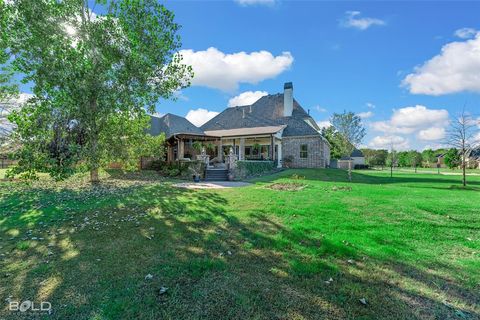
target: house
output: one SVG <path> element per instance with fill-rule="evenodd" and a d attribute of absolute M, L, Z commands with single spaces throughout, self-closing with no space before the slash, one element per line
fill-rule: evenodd
<path fill-rule="evenodd" d="M 293 86 L 290 82 L 284 84 L 284 92 L 265 96 L 250 105 L 229 107 L 199 128 L 190 123 L 184 118 L 172 114 L 168 114 L 160 118 L 153 117 L 150 130 L 153 135 L 165 132 L 167 141 L 167 161 L 182 160 L 187 158 L 195 159 L 200 153 L 192 147 L 195 141 L 201 141 L 205 144 L 211 144 L 216 147 L 208 151 L 212 160 L 222 163 L 231 149 L 238 160 L 274 161 L 279 168 L 286 164 L 290 167 L 315 168 L 324 168 L 330 164 L 330 146 L 328 142 L 320 133 L 320 129 L 313 118 L 303 109 L 293 96 Z"/>
<path fill-rule="evenodd" d="M 466 154 L 466 160 L 465 160 L 467 169 L 468 168 L 475 169 L 480 169 L 480 148 L 476 148 L 471 150 Z"/>
<path fill-rule="evenodd" d="M 358 165 L 364 165 L 366 164 L 365 159 L 365 157 L 362 151 L 358 149 L 354 149 L 350 156 L 353 162 L 353 166 Z"/>

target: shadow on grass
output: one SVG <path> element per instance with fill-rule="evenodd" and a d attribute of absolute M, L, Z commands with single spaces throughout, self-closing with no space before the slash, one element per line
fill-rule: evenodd
<path fill-rule="evenodd" d="M 240 217 L 227 210 L 228 202 L 220 193 L 172 188 L 169 184 L 121 185 L 115 189 L 45 190 L 38 188 L 28 191 L 24 189 L 2 194 L 1 203 L 4 214 L 0 218 L 1 239 L 8 239 L 12 229 L 19 233 L 14 240 L 6 240 L 4 249 L 9 253 L 0 263 L 1 272 L 9 275 L 0 279 L 0 294 L 3 299 L 11 295 L 13 300 L 51 301 L 54 312 L 48 319 L 272 319 L 302 318 L 311 319 L 396 318 L 401 319 L 428 318 L 455 319 L 455 311 L 447 306 L 436 296 L 419 293 L 418 286 L 434 291 L 442 291 L 461 305 L 472 306 L 480 302 L 475 292 L 417 266 L 397 262 L 377 260 L 350 246 L 331 242 L 321 237 L 311 237 L 308 233 L 290 230 L 279 218 L 263 213 L 253 213 L 247 217 Z M 5 307 L 0 314 L 8 318 L 23 318 L 26 314 L 10 313 Z M 396 282 L 392 275 L 413 283 L 412 288 Z M 476 310 L 470 309 L 469 317 L 480 317 Z M 39 318 L 46 315 L 27 313 L 29 318 Z M 358 302 L 361 298 L 367 298 L 367 307 Z M 162 287 L 169 287 L 167 293 L 161 294 Z M 18 241 L 25 241 L 28 245 L 18 246 Z M 153 279 L 144 279 L 147 274 L 153 275 Z M 33 236 L 44 240 L 32 241 Z M 446 269 L 450 266 L 432 266 Z"/>
<path fill-rule="evenodd" d="M 411 174 L 399 173 L 390 178 L 386 171 L 377 171 L 371 170 L 368 174 L 354 170 L 352 173 L 352 183 L 371 184 L 379 185 L 386 184 L 428 184 L 432 185 L 439 184 L 448 184 L 448 188 L 457 188 L 464 189 L 461 185 L 461 178 L 459 175 L 456 179 L 451 176 L 441 175 L 441 176 L 422 174 L 419 172 L 418 174 L 412 173 Z M 274 174 L 257 178 L 251 179 L 252 182 L 269 182 L 281 178 L 289 178 L 295 175 L 306 178 L 303 180 L 313 180 L 334 182 L 349 183 L 347 171 L 338 169 L 288 169 Z M 466 180 L 468 185 L 466 189 L 476 190 L 480 189 L 480 183 L 480 179 L 476 177 L 470 177 Z"/>

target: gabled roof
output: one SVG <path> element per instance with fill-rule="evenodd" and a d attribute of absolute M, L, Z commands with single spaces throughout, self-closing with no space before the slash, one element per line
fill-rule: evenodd
<path fill-rule="evenodd" d="M 362 151 L 358 149 L 353 149 L 355 150 L 351 153 L 351 157 L 364 157 L 364 155 Z"/>
<path fill-rule="evenodd" d="M 152 135 L 158 135 L 164 132 L 167 139 L 174 135 L 182 134 L 199 135 L 204 135 L 204 132 L 199 128 L 194 125 L 183 117 L 182 117 L 169 113 L 161 117 L 151 116 L 151 126 L 148 132 Z"/>
<path fill-rule="evenodd" d="M 283 136 L 293 136 L 320 135 L 319 128 L 316 123 L 298 103 L 295 99 L 293 102 L 293 109 L 292 116 L 288 117 L 283 117 L 284 99 L 283 93 L 280 94 L 268 95 L 261 98 L 251 105 L 232 107 L 226 109 L 201 127 L 203 131 L 226 130 L 240 128 L 248 128 L 287 125 L 283 132 Z"/>
<path fill-rule="evenodd" d="M 470 151 L 468 156 L 469 158 L 480 159 L 480 148 L 475 148 Z"/>

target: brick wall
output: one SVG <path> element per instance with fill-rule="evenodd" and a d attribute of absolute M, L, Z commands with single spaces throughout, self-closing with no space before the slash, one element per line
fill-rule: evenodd
<path fill-rule="evenodd" d="M 311 136 L 313 137 L 282 137 L 282 150 L 283 158 L 289 156 L 293 156 L 293 161 L 290 166 L 294 168 L 324 168 L 329 162 L 330 156 L 330 152 L 327 144 L 319 137 Z M 300 145 L 307 145 L 307 158 L 300 158 Z"/>

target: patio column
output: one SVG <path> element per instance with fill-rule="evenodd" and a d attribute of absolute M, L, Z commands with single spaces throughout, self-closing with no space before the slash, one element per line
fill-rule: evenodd
<path fill-rule="evenodd" d="M 282 144 L 280 140 L 280 143 L 277 144 L 277 153 L 278 153 L 277 157 L 278 159 L 277 164 L 277 168 L 282 168 Z"/>
<path fill-rule="evenodd" d="M 244 160 L 245 156 L 245 138 L 240 138 L 239 155 L 239 160 Z"/>
<path fill-rule="evenodd" d="M 178 144 L 178 160 L 183 159 L 184 157 L 184 140 L 182 139 L 181 138 L 178 142 L 179 146 Z"/>
<path fill-rule="evenodd" d="M 223 162 L 223 146 L 222 139 L 219 140 L 218 149 L 218 158 L 220 162 Z"/>

